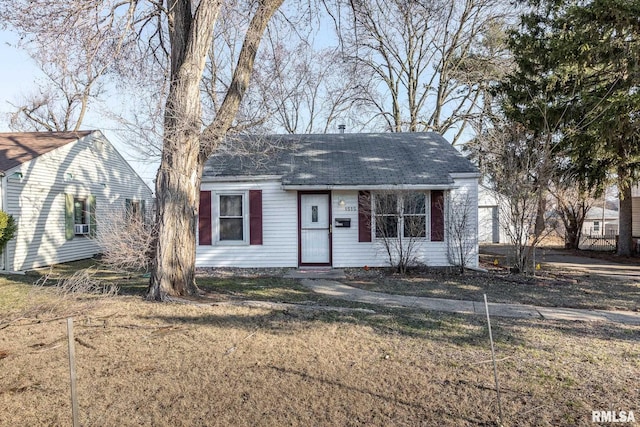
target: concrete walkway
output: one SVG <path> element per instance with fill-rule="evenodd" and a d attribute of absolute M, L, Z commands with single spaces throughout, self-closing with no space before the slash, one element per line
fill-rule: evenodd
<path fill-rule="evenodd" d="M 396 308 L 411 308 L 456 313 L 485 315 L 484 302 L 397 295 L 368 291 L 352 287 L 336 281 L 323 278 L 301 278 L 301 283 L 315 292 L 331 297 L 350 301 Z M 640 325 L 640 313 L 624 311 L 590 310 L 550 307 L 543 307 L 521 304 L 489 303 L 490 316 L 557 320 L 588 321 L 602 321 L 636 325 Z"/>

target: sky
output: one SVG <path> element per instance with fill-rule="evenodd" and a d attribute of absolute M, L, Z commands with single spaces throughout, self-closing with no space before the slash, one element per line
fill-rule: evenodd
<path fill-rule="evenodd" d="M 0 30 L 0 132 L 12 131 L 9 127 L 9 114 L 15 109 L 9 104 L 19 102 L 24 96 L 35 91 L 38 79 L 43 78 L 37 66 L 27 53 L 16 48 L 17 37 L 13 33 Z M 100 130 L 130 164 L 152 190 L 158 164 L 149 162 L 141 162 L 136 159 L 136 154 L 133 149 L 122 142 L 117 133 L 112 130 L 118 125 L 103 117 L 96 111 L 89 110 L 82 126 L 84 130 Z"/>

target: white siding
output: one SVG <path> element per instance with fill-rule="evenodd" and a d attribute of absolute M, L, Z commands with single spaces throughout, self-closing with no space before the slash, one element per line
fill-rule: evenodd
<path fill-rule="evenodd" d="M 214 236 L 212 245 L 197 246 L 196 255 L 196 267 L 294 267 L 298 266 L 297 201 L 297 193 L 293 191 L 283 191 L 279 181 L 257 181 L 242 183 L 202 183 L 201 190 L 212 192 L 212 209 Z M 251 190 L 262 190 L 262 201 L 263 245 L 249 245 L 248 240 L 246 244 L 231 244 L 215 241 L 215 227 L 217 207 L 216 192 L 247 192 Z"/>
<path fill-rule="evenodd" d="M 358 191 L 332 191 L 332 213 L 333 215 L 332 224 L 334 224 L 332 237 L 333 251 L 333 267 L 342 267 L 385 266 L 389 265 L 387 255 L 383 245 L 375 242 L 359 242 L 358 203 Z M 347 218 L 351 219 L 351 227 L 347 228 L 335 228 L 335 218 Z M 340 199 L 345 201 L 344 208 L 339 205 Z"/>
<path fill-rule="evenodd" d="M 333 228 L 333 267 L 361 267 L 365 266 L 376 267 L 389 266 L 389 257 L 382 241 L 374 238 L 372 242 L 358 242 L 357 191 L 334 191 L 332 197 L 332 209 L 335 223 L 335 218 L 351 218 L 351 228 Z M 432 266 L 450 266 L 447 255 L 446 232 L 444 242 L 430 242 L 430 215 L 429 208 L 431 199 L 427 196 L 427 238 L 415 242 L 415 255 L 419 262 Z M 459 188 L 451 191 L 456 194 L 468 194 L 469 200 L 473 207 L 471 211 L 471 224 L 477 224 L 477 180 L 473 179 L 458 180 Z M 471 266 L 477 267 L 477 243 L 472 244 L 475 248 L 472 258 Z M 469 238 L 477 242 L 477 226 L 474 226 Z M 345 201 L 344 208 L 339 205 L 340 199 Z"/>
<path fill-rule="evenodd" d="M 632 197 L 632 233 L 633 237 L 640 237 L 640 197 Z M 638 187 L 633 187 L 636 188 Z"/>
<path fill-rule="evenodd" d="M 233 245 L 216 243 L 214 235 L 213 245 L 197 246 L 196 266 L 201 267 L 296 267 L 298 263 L 298 220 L 297 191 L 283 191 L 279 181 L 259 181 L 238 183 L 203 183 L 202 191 L 212 191 L 213 219 L 215 229 L 216 192 L 262 190 L 263 216 L 263 245 Z M 388 256 L 382 241 L 358 242 L 358 232 L 357 191 L 331 191 L 332 213 L 332 266 L 337 267 L 389 266 Z M 467 179 L 456 182 L 458 188 L 452 191 L 458 194 L 467 194 L 472 205 L 470 238 L 473 242 L 474 250 L 470 266 L 478 266 L 477 234 L 477 179 Z M 435 266 L 449 266 L 447 254 L 447 242 L 431 242 L 427 238 L 418 244 L 416 255 L 424 264 Z M 347 218 L 351 220 L 350 228 L 335 227 L 335 218 Z M 340 206 L 341 199 L 345 202 L 344 206 Z M 427 197 L 427 207 L 431 204 Z M 427 218 L 428 228 L 431 221 Z"/>
<path fill-rule="evenodd" d="M 18 231 L 17 236 L 7 245 L 8 261 L 7 270 L 26 270 L 52 264 L 88 258 L 100 252 L 97 240 L 88 237 L 76 236 L 70 240 L 65 239 L 65 192 L 78 197 L 96 196 L 96 218 L 99 226 L 101 218 L 108 218 L 110 212 L 124 208 L 126 198 L 144 200 L 148 210 L 152 205 L 152 192 L 101 133 L 95 132 L 86 137 L 42 155 L 7 172 L 6 185 L 6 211 L 15 217 Z M 23 180 L 11 177 L 15 171 L 23 172 Z"/>
<path fill-rule="evenodd" d="M 469 215 L 468 222 L 469 220 L 468 240 L 465 244 L 465 248 L 469 249 L 466 266 L 476 268 L 479 266 L 478 227 L 479 220 L 478 215 L 478 181 L 476 178 L 456 179 L 456 186 L 458 187 L 451 191 L 451 197 L 469 204 L 463 209 L 468 209 L 467 215 Z M 447 240 L 446 234 L 444 239 Z M 445 216 L 445 221 L 448 219 Z"/>

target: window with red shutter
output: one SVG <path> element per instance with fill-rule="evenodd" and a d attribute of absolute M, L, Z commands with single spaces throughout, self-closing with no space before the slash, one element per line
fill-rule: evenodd
<path fill-rule="evenodd" d="M 263 243 L 262 209 L 262 190 L 249 190 L 249 210 L 250 222 L 249 226 L 250 230 L 250 245 L 262 245 Z"/>
<path fill-rule="evenodd" d="M 431 227 L 431 241 L 444 241 L 444 192 L 441 190 L 431 191 L 431 219 L 430 223 Z"/>
<path fill-rule="evenodd" d="M 198 216 L 199 245 L 212 245 L 212 220 L 211 197 L 211 191 L 201 191 L 200 196 Z"/>
<path fill-rule="evenodd" d="M 358 191 L 358 242 L 371 242 L 372 238 L 371 227 L 372 216 L 371 213 L 371 193 L 368 191 Z"/>

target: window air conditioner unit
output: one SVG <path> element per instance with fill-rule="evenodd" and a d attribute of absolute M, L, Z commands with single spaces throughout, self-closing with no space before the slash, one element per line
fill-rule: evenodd
<path fill-rule="evenodd" d="M 87 224 L 75 224 L 75 234 L 89 234 L 89 225 Z"/>

